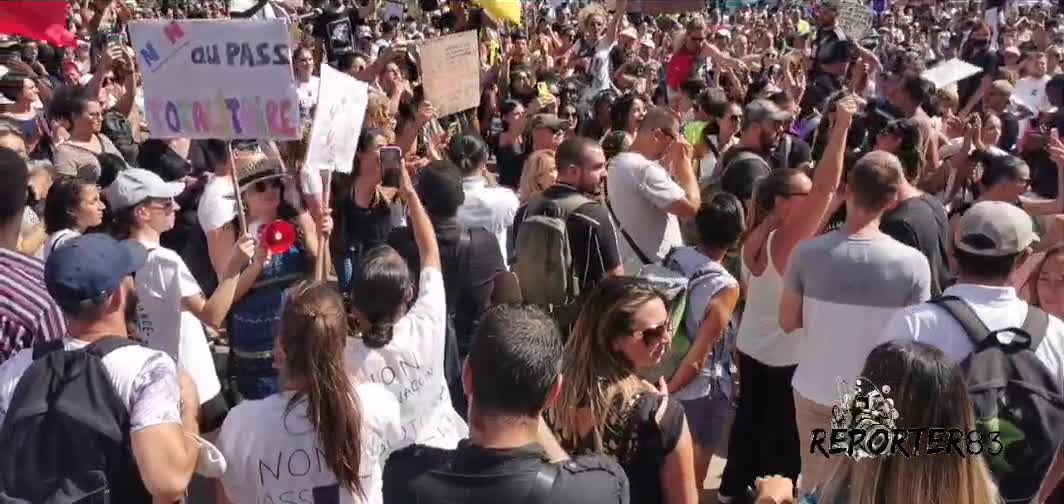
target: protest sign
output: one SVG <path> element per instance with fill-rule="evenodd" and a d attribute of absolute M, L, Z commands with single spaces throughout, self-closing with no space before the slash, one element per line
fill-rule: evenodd
<path fill-rule="evenodd" d="M 871 26 L 872 11 L 860 0 L 846 0 L 840 3 L 837 20 L 837 24 L 848 37 L 855 40 L 862 38 Z"/>
<path fill-rule="evenodd" d="M 314 170 L 350 173 L 364 119 L 368 101 L 368 85 L 323 63 L 320 73 L 319 96 L 307 152 L 306 165 Z"/>
<path fill-rule="evenodd" d="M 146 113 L 151 134 L 153 138 L 294 139 L 300 138 L 299 101 L 291 68 L 289 34 L 283 20 L 190 20 L 172 21 L 136 21 L 128 26 L 143 78 Z"/>
<path fill-rule="evenodd" d="M 935 84 L 937 89 L 941 89 L 966 78 L 981 72 L 981 68 L 956 58 L 943 62 L 921 73 L 921 77 Z"/>
<path fill-rule="evenodd" d="M 442 117 L 479 106 L 481 93 L 479 49 L 476 31 L 466 31 L 429 40 L 419 45 L 419 58 L 422 75 L 422 82 L 426 98 L 434 106 L 438 116 Z"/>
<path fill-rule="evenodd" d="M 400 23 L 404 18 L 404 4 L 394 1 L 384 1 L 382 8 L 382 15 L 381 19 L 384 21 L 390 21 L 395 17 Z"/>

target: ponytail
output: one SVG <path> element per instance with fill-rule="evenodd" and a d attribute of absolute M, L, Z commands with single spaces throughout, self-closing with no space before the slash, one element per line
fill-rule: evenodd
<path fill-rule="evenodd" d="M 288 403 L 286 414 L 305 398 L 307 402 L 307 418 L 317 433 L 318 442 L 328 466 L 334 474 L 339 485 L 361 497 L 366 495 L 360 480 L 362 414 L 360 403 L 345 369 L 343 348 L 348 330 L 346 315 L 341 297 L 328 286 L 318 281 L 296 286 L 289 292 L 282 317 L 281 347 L 284 351 L 284 376 L 301 380 L 304 386 Z"/>
<path fill-rule="evenodd" d="M 353 279 L 350 295 L 352 306 L 358 311 L 360 320 L 364 322 L 360 327 L 364 344 L 370 348 L 380 348 L 391 342 L 395 323 L 403 314 L 412 295 L 413 289 L 410 268 L 402 257 L 393 249 L 385 244 L 373 248 L 363 254 L 360 266 Z"/>

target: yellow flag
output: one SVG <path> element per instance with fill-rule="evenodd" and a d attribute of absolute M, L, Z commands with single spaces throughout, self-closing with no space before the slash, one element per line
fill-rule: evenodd
<path fill-rule="evenodd" d="M 492 17 L 498 20 L 507 21 L 520 25 L 521 21 L 522 8 L 520 0 L 477 0 L 477 3 L 481 5 Z"/>

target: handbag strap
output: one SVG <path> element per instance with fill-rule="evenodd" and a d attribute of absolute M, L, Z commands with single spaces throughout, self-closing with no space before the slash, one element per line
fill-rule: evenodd
<path fill-rule="evenodd" d="M 645 265 L 653 264 L 655 261 L 650 260 L 646 254 L 642 251 L 620 222 L 607 197 L 606 205 L 614 222 L 629 246 L 642 262 Z"/>

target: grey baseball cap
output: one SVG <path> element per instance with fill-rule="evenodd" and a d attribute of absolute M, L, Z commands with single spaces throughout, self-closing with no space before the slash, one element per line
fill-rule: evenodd
<path fill-rule="evenodd" d="M 981 256 L 1000 257 L 1019 253 L 1040 240 L 1034 230 L 1032 219 L 1026 212 L 1014 205 L 1005 202 L 993 201 L 978 202 L 965 212 L 959 221 L 956 247 L 968 253 Z"/>
<path fill-rule="evenodd" d="M 745 107 L 743 117 L 742 128 L 745 129 L 754 124 L 768 120 L 781 121 L 786 121 L 791 119 L 791 114 L 781 109 L 772 101 L 765 99 L 758 99 L 751 102 Z"/>
<path fill-rule="evenodd" d="M 139 168 L 130 168 L 120 171 L 115 180 L 104 192 L 112 211 L 120 211 L 135 206 L 149 199 L 171 199 L 182 193 L 186 186 L 180 182 L 166 182 L 156 174 L 148 170 Z"/>

